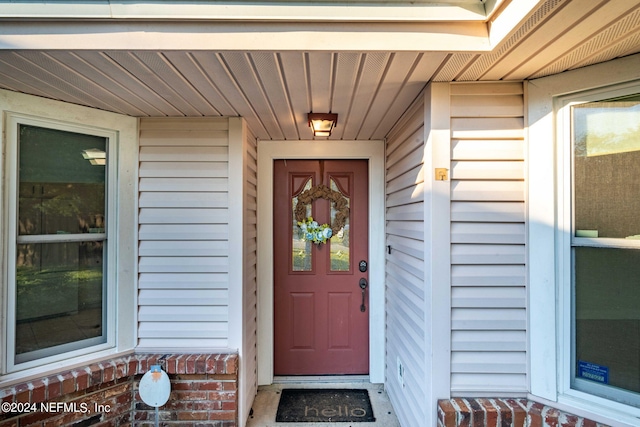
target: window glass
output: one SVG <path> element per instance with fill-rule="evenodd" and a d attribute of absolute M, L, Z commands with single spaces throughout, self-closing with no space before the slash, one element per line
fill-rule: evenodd
<path fill-rule="evenodd" d="M 640 100 L 627 99 L 595 102 L 578 105 L 573 108 L 574 162 L 575 233 L 577 237 L 595 237 L 640 238 L 640 167 Z"/>
<path fill-rule="evenodd" d="M 575 292 L 576 378 L 629 391 L 640 392 L 640 309 L 640 282 L 640 250 L 591 247 L 575 247 L 574 251 L 575 263 Z"/>
<path fill-rule="evenodd" d="M 296 208 L 298 201 L 298 194 L 292 198 L 292 267 L 293 271 L 312 271 L 312 241 L 305 239 L 297 222 L 295 214 Z M 299 194 L 312 188 L 312 179 L 309 178 Z M 307 204 L 305 217 L 309 217 L 312 215 L 311 204 Z"/>
<path fill-rule="evenodd" d="M 104 323 L 105 305 L 105 263 L 106 223 L 105 212 L 107 138 L 25 125 L 19 126 L 18 232 L 16 250 L 15 288 L 16 328 L 15 350 L 16 362 L 23 362 L 96 344 L 106 342 Z"/>
<path fill-rule="evenodd" d="M 331 262 L 331 271 L 350 271 L 350 254 L 349 231 L 349 218 L 347 217 L 344 225 L 336 234 L 331 237 L 330 242 L 331 250 L 330 254 Z M 331 205 L 331 224 L 334 224 L 337 211 L 333 203 Z M 330 178 L 330 188 L 334 191 L 341 192 L 338 186 L 334 180 Z M 348 207 L 350 199 L 343 194 L 343 196 L 347 202 Z"/>
<path fill-rule="evenodd" d="M 640 237 L 640 144 L 640 96 L 635 95 L 622 98 L 581 104 L 572 107 L 573 163 L 573 212 L 575 233 L 572 242 L 572 297 L 573 305 L 572 388 L 631 405 L 640 406 L 640 298 L 640 245 L 635 243 Z"/>
<path fill-rule="evenodd" d="M 16 347 L 17 355 L 102 336 L 103 316 L 103 242 L 73 242 L 69 243 L 26 244 L 18 245 L 18 259 L 16 273 L 16 318 L 17 322 Z"/>
<path fill-rule="evenodd" d="M 104 232 L 106 161 L 106 138 L 32 126 L 20 125 L 19 194 L 19 235 L 32 235 Z"/>

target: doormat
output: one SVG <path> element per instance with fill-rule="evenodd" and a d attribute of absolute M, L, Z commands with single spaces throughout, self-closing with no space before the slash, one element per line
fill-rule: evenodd
<path fill-rule="evenodd" d="M 276 417 L 276 422 L 374 422 L 375 420 L 369 397 L 368 390 L 364 389 L 283 389 L 281 395 Z"/>

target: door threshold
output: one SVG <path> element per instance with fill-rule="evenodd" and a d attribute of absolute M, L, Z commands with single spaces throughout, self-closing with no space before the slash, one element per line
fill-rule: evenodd
<path fill-rule="evenodd" d="M 273 384 L 307 383 L 369 383 L 369 375 L 312 375 L 310 376 L 275 376 L 273 379 Z"/>

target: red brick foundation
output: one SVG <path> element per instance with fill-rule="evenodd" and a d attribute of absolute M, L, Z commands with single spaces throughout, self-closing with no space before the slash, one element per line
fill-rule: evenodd
<path fill-rule="evenodd" d="M 3 406 L 0 412 L 0 427 L 15 427 L 38 426 L 42 427 L 65 426 L 81 427 L 94 425 L 99 427 L 114 426 L 154 426 L 155 409 L 144 404 L 137 391 L 139 380 L 151 365 L 159 364 L 169 375 L 172 389 L 168 403 L 159 410 L 159 418 L 161 426 L 233 427 L 237 426 L 237 377 L 238 359 L 237 354 L 190 354 L 180 355 L 138 354 L 109 360 L 16 385 L 0 390 L 0 400 Z"/>
<path fill-rule="evenodd" d="M 576 416 L 542 404 L 525 399 L 483 398 L 453 398 L 449 400 L 439 400 L 438 405 L 438 427 L 607 427 L 606 425 Z"/>

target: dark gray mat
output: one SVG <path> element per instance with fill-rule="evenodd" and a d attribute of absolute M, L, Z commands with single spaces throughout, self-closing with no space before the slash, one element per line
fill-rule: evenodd
<path fill-rule="evenodd" d="M 374 422 L 375 420 L 369 397 L 368 390 L 364 389 L 283 389 L 281 395 L 276 416 L 276 422 Z"/>

